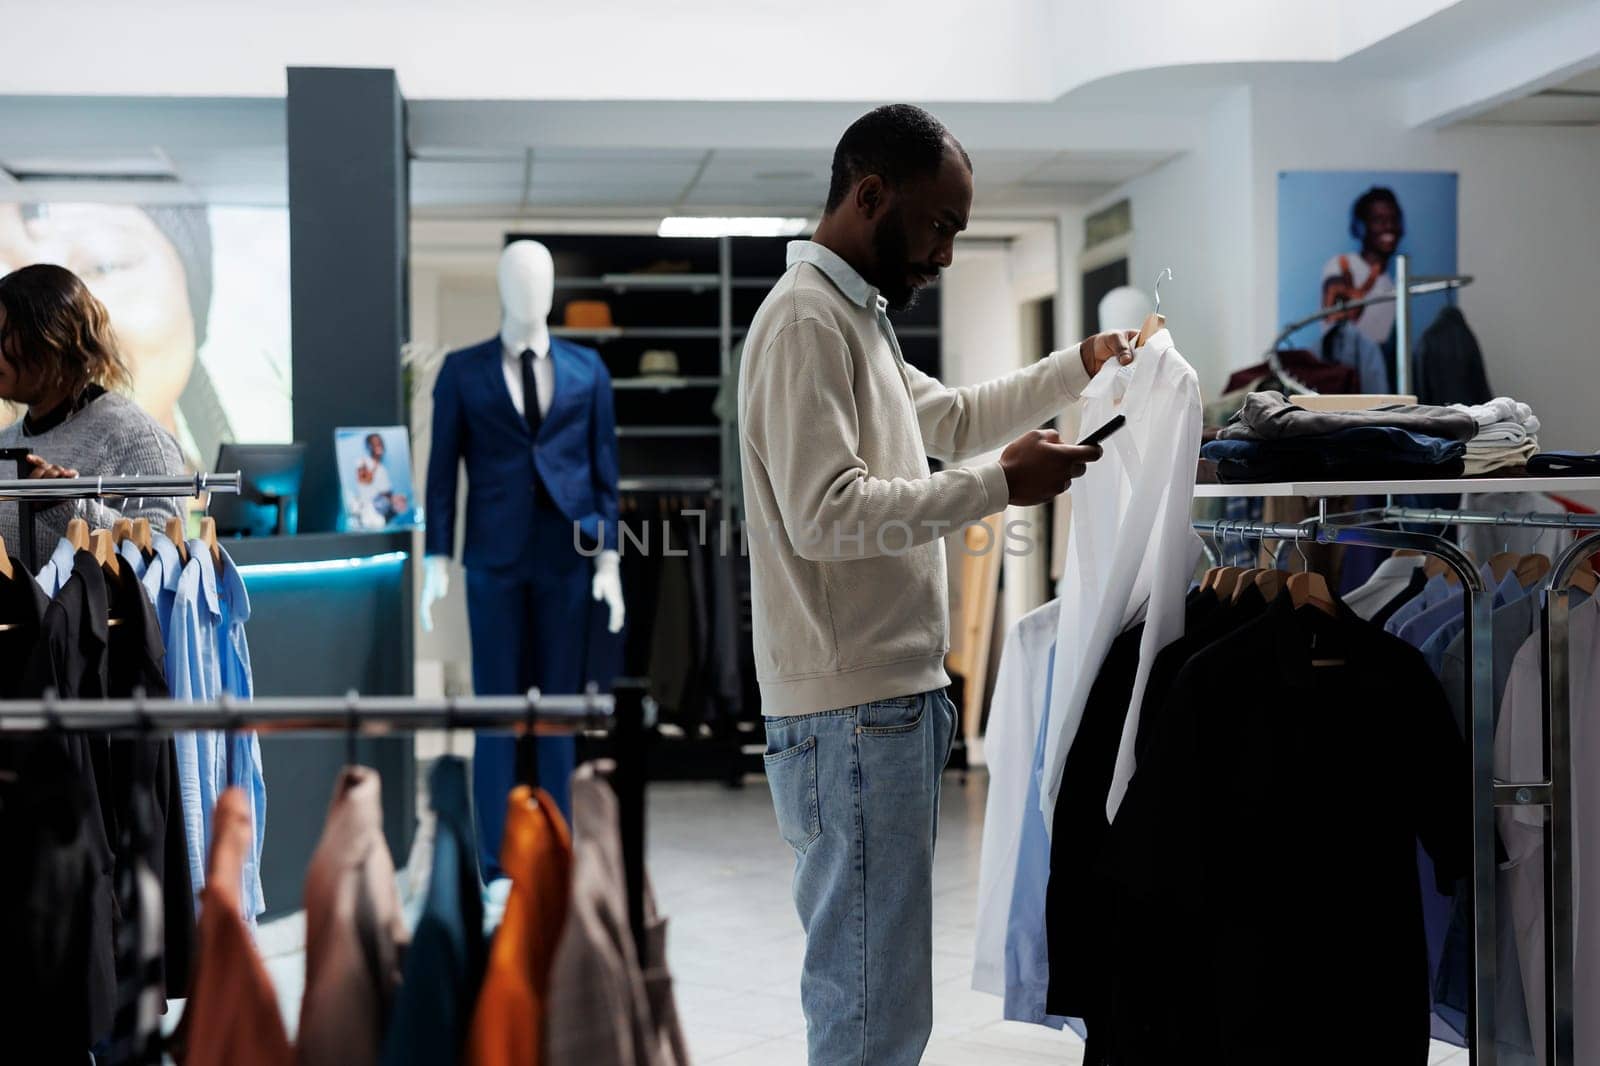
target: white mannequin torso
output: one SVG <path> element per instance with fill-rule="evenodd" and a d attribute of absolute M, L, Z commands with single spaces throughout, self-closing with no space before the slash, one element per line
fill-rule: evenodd
<path fill-rule="evenodd" d="M 526 411 L 519 353 L 530 348 L 537 354 L 533 367 L 540 413 L 547 414 L 553 397 L 554 379 L 548 318 L 553 307 L 554 265 L 550 251 L 536 241 L 520 240 L 508 245 L 502 253 L 497 274 L 502 308 L 500 336 L 503 348 L 503 365 L 508 393 L 519 413 Z M 609 631 L 620 632 L 625 617 L 617 551 L 608 549 L 596 556 L 593 598 L 604 601 L 610 609 Z M 432 604 L 448 593 L 449 583 L 446 556 L 430 554 L 427 558 L 419 613 L 425 630 L 432 630 Z"/>

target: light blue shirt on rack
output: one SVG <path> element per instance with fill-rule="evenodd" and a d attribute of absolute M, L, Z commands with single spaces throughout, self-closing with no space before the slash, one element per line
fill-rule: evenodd
<path fill-rule="evenodd" d="M 1442 574 L 1435 574 L 1424 586 L 1421 592 L 1397 609 L 1384 626 L 1385 630 L 1392 635 L 1399 635 L 1401 628 L 1426 610 L 1442 602 L 1448 597 L 1451 587 Z"/>
<path fill-rule="evenodd" d="M 147 562 L 143 554 L 131 538 L 126 538 L 118 544 L 118 554 L 124 565 L 128 566 L 141 581 L 147 569 Z"/>
<path fill-rule="evenodd" d="M 1453 598 L 1458 609 L 1422 642 L 1420 649 L 1431 670 L 1439 677 L 1443 674 L 1445 654 L 1455 637 L 1465 630 L 1465 613 L 1461 608 L 1462 598 L 1459 593 Z M 1510 571 L 1495 589 L 1492 605 L 1497 610 L 1529 595 L 1529 590 L 1524 588 L 1518 580 L 1515 571 Z"/>
<path fill-rule="evenodd" d="M 165 626 L 168 682 L 174 699 L 212 702 L 224 693 L 243 699 L 251 697 L 253 686 L 243 629 L 250 613 L 242 579 L 225 553 L 220 579 L 206 543 L 193 539 L 187 544 L 189 559 L 180 566 L 175 547 L 162 558 L 158 595 L 170 596 Z M 221 792 L 235 783 L 243 788 L 250 804 L 254 837 L 244 870 L 241 901 L 246 918 L 252 920 L 265 909 L 259 870 L 265 811 L 265 793 L 259 745 L 253 732 L 231 736 L 215 730 L 176 733 L 175 738 L 191 885 L 197 897 L 204 884 L 206 856 L 212 834 L 214 809 Z"/>
<path fill-rule="evenodd" d="M 59 541 L 51 556 L 36 575 L 36 580 L 47 596 L 53 599 L 57 595 L 71 573 L 76 550 L 70 541 L 63 537 Z"/>

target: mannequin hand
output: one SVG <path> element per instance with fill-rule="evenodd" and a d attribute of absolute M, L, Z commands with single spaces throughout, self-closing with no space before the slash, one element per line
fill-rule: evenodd
<path fill-rule="evenodd" d="M 449 584 L 448 559 L 443 556 L 426 556 L 425 562 L 424 582 L 420 599 L 420 619 L 424 632 L 431 632 L 433 628 L 432 611 L 433 605 L 448 594 Z"/>
<path fill-rule="evenodd" d="M 1081 360 L 1088 375 L 1093 378 L 1105 364 L 1114 358 L 1123 365 L 1132 364 L 1134 357 L 1134 344 L 1138 336 L 1138 330 L 1124 330 L 1102 332 L 1086 339 L 1079 346 Z"/>
<path fill-rule="evenodd" d="M 625 617 L 625 611 L 619 567 L 619 553 L 614 550 L 605 550 L 598 556 L 592 587 L 592 598 L 597 602 L 604 602 L 608 605 L 610 614 L 608 625 L 609 632 L 614 634 L 622 631 Z"/>

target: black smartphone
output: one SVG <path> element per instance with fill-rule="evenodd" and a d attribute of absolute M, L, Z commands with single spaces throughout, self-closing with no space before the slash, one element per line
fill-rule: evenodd
<path fill-rule="evenodd" d="M 1079 442 L 1079 446 L 1093 446 L 1098 445 L 1111 435 L 1122 428 L 1126 422 L 1126 416 L 1118 414 Z"/>

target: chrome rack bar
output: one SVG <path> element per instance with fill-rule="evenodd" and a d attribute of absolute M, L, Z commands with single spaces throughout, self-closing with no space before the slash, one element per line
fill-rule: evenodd
<path fill-rule="evenodd" d="M 615 704 L 611 694 L 543 695 L 533 690 L 523 696 L 446 698 L 442 699 L 372 696 L 269 698 L 193 702 L 162 699 L 61 700 L 49 699 L 0 701 L 0 734 L 64 730 L 138 734 L 199 729 L 252 729 L 264 732 L 351 732 L 377 734 L 431 728 L 454 729 L 509 729 L 533 716 L 538 735 L 564 735 L 609 727 Z"/>
<path fill-rule="evenodd" d="M 1579 530 L 1600 530 L 1600 514 L 1554 513 L 1529 513 L 1457 511 L 1400 507 L 1387 507 L 1382 510 L 1387 520 L 1431 524 L 1465 524 L 1515 526 L 1525 526 L 1533 528 L 1565 528 Z"/>
<path fill-rule="evenodd" d="M 131 476 L 117 475 L 51 479 L 0 480 L 0 499 L 15 500 L 40 500 L 85 499 L 107 497 L 177 497 L 197 495 L 203 492 L 235 494 L 240 492 L 241 476 L 238 472 L 229 474 L 198 474 L 173 476 Z"/>

